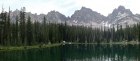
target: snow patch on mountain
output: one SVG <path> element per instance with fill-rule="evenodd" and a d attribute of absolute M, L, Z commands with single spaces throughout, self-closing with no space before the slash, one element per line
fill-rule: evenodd
<path fill-rule="evenodd" d="M 112 25 L 107 22 L 109 21 L 106 22 L 103 21 L 101 24 L 103 26 L 111 28 L 109 27 Z"/>
<path fill-rule="evenodd" d="M 76 23 L 79 21 L 74 20 L 71 22 Z"/>
<path fill-rule="evenodd" d="M 119 20 L 125 17 L 129 16 L 129 14 L 125 13 L 123 13 L 123 14 L 119 12 L 118 15 L 119 16 L 115 16 L 118 18 L 116 19 Z"/>

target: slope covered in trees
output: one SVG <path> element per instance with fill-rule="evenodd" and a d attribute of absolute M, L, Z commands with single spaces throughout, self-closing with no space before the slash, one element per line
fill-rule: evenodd
<path fill-rule="evenodd" d="M 86 43 L 84 42 L 91 43 L 99 43 L 103 42 L 107 43 L 112 42 L 128 41 L 139 41 L 140 43 L 140 24 L 135 24 L 133 25 L 135 26 L 131 27 L 128 25 L 127 24 L 126 28 L 122 28 L 122 26 L 120 25 L 117 26 L 117 29 L 113 28 L 115 27 L 113 25 L 112 28 L 107 28 L 107 29 L 104 27 L 99 28 L 95 28 L 80 26 L 68 26 L 66 22 L 64 23 L 58 23 L 60 24 L 52 23 L 46 23 L 47 19 L 44 17 L 42 22 L 40 22 L 37 20 L 34 22 L 31 21 L 32 18 L 29 15 L 27 21 L 25 18 L 25 12 L 24 8 L 20 11 L 20 15 L 17 15 L 15 20 L 17 21 L 14 23 L 10 23 L 10 10 L 9 8 L 9 12 L 2 11 L 0 14 L 0 45 L 9 46 L 15 46 L 32 45 L 44 44 L 53 43 L 61 43 L 63 41 L 69 42 L 73 42 Z"/>

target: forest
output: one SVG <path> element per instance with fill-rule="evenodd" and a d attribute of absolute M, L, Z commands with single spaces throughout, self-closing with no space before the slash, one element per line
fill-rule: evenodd
<path fill-rule="evenodd" d="M 10 17 L 10 8 L 8 13 L 2 10 L 2 12 L 0 14 L 0 45 L 7 46 L 23 46 L 27 45 L 27 46 L 43 44 L 47 44 L 52 43 L 50 44 L 56 43 L 60 43 L 64 41 L 69 42 L 86 43 L 102 43 L 117 42 L 128 41 L 126 42 L 133 41 L 139 41 L 140 43 L 140 25 L 139 23 L 135 24 L 132 26 L 126 25 L 126 27 L 124 28 L 120 25 L 117 26 L 117 29 L 115 29 L 114 24 L 112 28 L 107 28 L 106 30 L 106 27 L 96 28 L 88 27 L 84 26 L 80 26 L 72 25 L 73 26 L 67 25 L 67 22 L 63 23 L 50 23 L 45 21 L 47 21 L 46 17 L 42 18 L 43 20 L 41 23 L 39 20 L 35 20 L 33 23 L 31 20 L 32 19 L 29 15 L 27 21 L 25 18 L 25 13 L 27 13 L 23 10 L 20 11 L 20 15 L 17 15 L 15 21 L 17 22 L 11 22 Z"/>

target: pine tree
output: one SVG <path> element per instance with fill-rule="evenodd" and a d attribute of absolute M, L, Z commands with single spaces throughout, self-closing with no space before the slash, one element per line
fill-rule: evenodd
<path fill-rule="evenodd" d="M 15 36 L 16 40 L 15 38 L 15 44 L 19 46 L 19 44 L 21 44 L 19 40 L 19 23 L 18 25 L 19 19 L 17 15 L 16 17 L 16 21 L 15 30 L 16 34 L 15 32 Z"/>
<path fill-rule="evenodd" d="M 139 28 L 138 33 L 138 37 L 139 39 L 138 39 L 140 43 L 140 22 L 139 23 L 138 30 Z"/>
<path fill-rule="evenodd" d="M 42 26 L 42 30 L 43 34 L 42 32 L 43 36 L 43 43 L 47 44 L 45 43 L 49 42 L 47 41 L 48 39 L 48 32 L 47 34 L 48 30 L 47 32 L 47 26 L 46 21 L 47 21 L 45 16 L 44 15 Z"/>
<path fill-rule="evenodd" d="M 21 7 L 20 16 L 20 25 L 19 23 L 20 27 L 20 36 L 22 43 L 23 45 L 25 41 L 26 32 L 25 25 L 25 8 L 22 9 Z"/>
<path fill-rule="evenodd" d="M 27 41 L 28 45 L 32 45 L 31 44 L 33 40 L 33 36 L 32 31 L 33 33 L 32 25 L 31 18 L 32 17 L 28 16 L 27 25 L 26 29 L 27 27 L 27 32 L 26 30 L 27 34 Z"/>
<path fill-rule="evenodd" d="M 112 40 L 114 43 L 115 39 L 115 28 L 113 23 L 112 34 Z"/>
<path fill-rule="evenodd" d="M 3 41 L 2 45 L 7 45 L 8 43 L 8 37 L 7 39 L 8 35 L 8 31 L 7 18 L 7 12 L 2 13 L 3 15 L 2 19 L 3 23 L 2 36 Z"/>
<path fill-rule="evenodd" d="M 4 45 L 4 23 L 5 25 L 4 18 L 4 12 L 2 7 L 2 11 L 0 15 L 0 44 Z"/>
<path fill-rule="evenodd" d="M 34 36 L 35 34 L 34 38 L 35 36 L 35 41 L 38 43 L 40 43 L 41 40 L 39 40 L 39 35 L 40 31 L 37 30 L 40 30 L 40 23 L 36 20 L 34 23 Z"/>
<path fill-rule="evenodd" d="M 7 25 L 7 29 L 8 37 L 9 41 L 8 39 L 8 46 L 11 42 L 12 44 L 11 39 L 11 33 L 10 20 L 10 6 L 9 8 L 8 18 Z"/>

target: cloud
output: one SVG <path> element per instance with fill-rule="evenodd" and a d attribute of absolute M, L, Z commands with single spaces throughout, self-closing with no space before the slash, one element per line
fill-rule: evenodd
<path fill-rule="evenodd" d="M 67 16 L 71 16 L 74 12 L 75 10 L 79 10 L 82 6 L 84 6 L 88 8 L 90 8 L 94 11 L 96 11 L 106 16 L 113 11 L 113 9 L 117 8 L 119 5 L 123 5 L 124 6 L 128 9 L 132 9 L 130 10 L 134 13 L 140 13 L 140 8 L 139 10 L 140 3 L 139 5 L 139 0 L 134 0 L 136 1 L 132 0 L 1 0 L 0 3 L 1 4 L 5 3 L 4 4 L 5 11 L 6 10 L 8 11 L 9 6 L 10 6 L 12 10 L 19 9 L 22 7 L 26 7 L 26 11 L 29 12 L 41 14 L 42 13 L 46 14 L 50 11 L 54 10 L 58 11 L 63 14 Z"/>
<path fill-rule="evenodd" d="M 46 14 L 50 11 L 55 10 L 60 12 L 61 13 L 65 14 L 67 16 L 71 16 L 71 15 L 75 10 L 75 9 L 79 7 L 75 6 L 75 4 L 76 4 L 74 0 L 68 0 L 70 1 L 62 0 L 56 0 L 58 1 L 54 0 L 50 0 L 52 1 L 42 2 L 40 5 L 40 3 L 35 5 L 31 7 L 26 6 L 28 7 L 26 7 L 27 11 L 31 11 L 33 13 L 38 13 L 38 14 L 42 13 Z"/>

